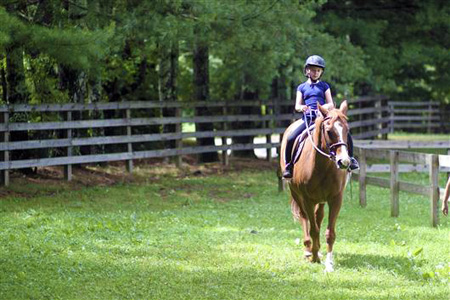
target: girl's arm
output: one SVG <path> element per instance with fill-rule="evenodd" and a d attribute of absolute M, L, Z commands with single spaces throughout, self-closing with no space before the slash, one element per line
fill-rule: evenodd
<path fill-rule="evenodd" d="M 326 103 L 322 106 L 325 108 L 329 110 L 333 109 L 335 107 L 334 104 L 333 99 L 331 93 L 331 89 L 327 89 L 325 92 L 325 97 Z"/>
<path fill-rule="evenodd" d="M 307 106 L 303 104 L 303 97 L 301 92 L 299 91 L 297 91 L 296 98 L 295 111 L 300 112 L 305 112 L 308 108 Z"/>

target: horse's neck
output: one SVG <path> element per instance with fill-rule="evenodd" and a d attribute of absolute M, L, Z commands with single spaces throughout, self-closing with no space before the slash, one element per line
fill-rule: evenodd
<path fill-rule="evenodd" d="M 308 142 L 305 146 L 305 149 L 303 149 L 303 154 L 305 154 L 301 163 L 303 169 L 310 173 L 308 177 L 312 175 L 314 171 L 323 170 L 323 168 L 317 168 L 319 163 L 324 167 L 327 165 L 332 163 L 332 161 L 318 151 L 316 150 L 319 149 L 324 152 L 325 144 L 326 144 L 322 139 L 321 124 L 317 124 L 315 129 L 311 135 L 312 140 L 308 138 Z"/>
<path fill-rule="evenodd" d="M 317 155 L 318 153 L 315 148 L 319 146 L 320 132 L 318 134 L 317 131 L 321 129 L 316 126 L 315 130 L 311 132 L 311 134 L 306 140 L 304 148 L 300 157 L 299 163 L 301 166 L 301 170 L 304 179 L 311 178 L 315 170 L 316 164 L 317 159 L 318 159 Z"/>

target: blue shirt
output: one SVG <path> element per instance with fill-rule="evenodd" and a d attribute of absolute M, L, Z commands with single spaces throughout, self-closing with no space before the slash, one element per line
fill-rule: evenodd
<path fill-rule="evenodd" d="M 302 93 L 304 104 L 308 106 L 311 109 L 317 109 L 317 101 L 323 106 L 326 102 L 325 93 L 330 87 L 326 82 L 321 81 L 314 83 L 304 82 L 298 86 L 297 91 L 300 91 Z"/>

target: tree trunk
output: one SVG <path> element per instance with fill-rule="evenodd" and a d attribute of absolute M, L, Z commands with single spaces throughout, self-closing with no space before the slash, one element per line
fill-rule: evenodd
<path fill-rule="evenodd" d="M 1 81 L 2 95 L 2 101 L 5 103 L 7 103 L 7 88 L 6 73 L 5 69 L 2 63 L 2 66 L 0 70 Z M 3 54 L 0 58 L 0 60 L 3 60 L 4 58 Z"/>
<path fill-rule="evenodd" d="M 277 79 L 277 91 L 278 89 L 277 97 L 277 101 L 280 102 L 292 100 L 292 106 L 280 106 L 280 114 L 286 114 L 293 113 L 295 108 L 295 104 L 297 84 L 295 82 L 291 82 L 291 86 L 289 88 L 287 84 L 286 67 L 284 64 L 279 67 L 279 72 L 280 76 Z M 288 127 L 291 123 L 288 119 L 287 121 L 280 122 L 284 127 Z M 288 88 L 290 90 L 290 94 L 288 97 Z"/>
<path fill-rule="evenodd" d="M 25 73 L 23 61 L 23 52 L 24 50 L 19 43 L 9 45 L 6 49 L 6 96 L 7 103 L 16 104 L 20 104 L 27 103 L 29 95 L 27 90 L 25 78 Z M 12 2 L 6 5 L 7 12 L 17 16 L 17 12 L 26 8 L 26 2 L 20 1 Z M 10 141 L 24 141 L 28 140 L 28 131 L 15 131 L 10 133 Z M 28 149 L 21 151 L 11 151 L 11 159 L 16 160 L 27 159 L 31 157 L 31 153 Z M 10 116 L 10 120 L 17 122 L 29 122 L 27 113 L 12 113 Z M 20 170 L 27 174 L 32 172 L 32 168 L 25 168 Z"/>
<path fill-rule="evenodd" d="M 203 42 L 197 41 L 194 47 L 193 59 L 194 67 L 194 101 L 209 101 L 209 74 L 208 70 L 209 64 L 209 49 L 207 44 Z M 217 152 L 199 153 L 199 162 L 214 162 L 219 160 Z M 209 138 L 198 138 L 196 143 L 200 146 L 215 146 L 214 137 Z M 213 131 L 214 127 L 212 123 L 196 123 L 196 131 Z M 195 112 L 196 116 L 207 116 L 211 114 L 208 109 L 203 107 L 197 107 Z"/>
<path fill-rule="evenodd" d="M 161 43 L 159 47 L 159 101 L 177 101 L 176 77 L 178 72 L 178 41 L 170 41 L 165 43 Z M 176 108 L 162 108 L 162 115 L 165 117 L 176 117 Z M 162 130 L 163 133 L 172 133 L 176 131 L 176 124 L 166 124 L 168 125 L 163 125 Z M 174 149 L 176 144 L 174 140 L 169 140 L 164 143 L 164 149 Z"/>
<path fill-rule="evenodd" d="M 23 104 L 28 102 L 28 93 L 26 85 L 23 61 L 23 49 L 18 45 L 14 45 L 6 49 L 6 76 L 7 90 L 6 95 L 7 103 L 14 104 Z M 14 131 L 10 133 L 10 141 L 28 141 L 28 131 Z M 30 150 L 24 150 L 20 151 L 12 151 L 11 156 L 11 160 L 22 160 L 31 158 L 31 154 Z M 29 122 L 27 113 L 11 113 L 10 119 L 16 122 Z M 20 169 L 24 174 L 29 174 L 34 171 L 30 168 Z"/>
<path fill-rule="evenodd" d="M 8 102 L 12 104 L 21 103 L 26 103 L 28 99 L 28 94 L 25 81 L 25 77 L 23 61 L 23 49 L 18 44 L 6 49 L 6 70 L 7 92 L 7 96 Z"/>
<path fill-rule="evenodd" d="M 68 90 L 70 102 L 83 104 L 86 103 L 87 93 L 87 75 L 84 71 L 75 69 L 66 65 L 60 65 L 59 80 L 60 87 Z M 69 24 L 82 28 L 86 27 L 85 17 L 87 12 L 82 8 L 86 6 L 86 0 L 74 0 L 70 1 L 64 0 L 62 2 L 62 6 L 67 12 L 67 20 Z M 72 137 L 75 138 L 84 137 L 88 136 L 88 130 L 73 130 Z M 79 112 L 72 112 L 72 120 L 75 121 L 84 119 L 84 117 L 88 118 L 88 116 L 84 116 Z M 81 146 L 79 149 L 80 154 L 85 155 L 90 153 L 90 146 Z M 78 151 L 75 148 L 74 151 Z"/>
<path fill-rule="evenodd" d="M 248 91 L 250 90 L 244 90 L 241 94 L 237 100 L 239 101 L 252 100 L 257 100 L 259 97 L 258 92 Z M 251 121 L 247 121 L 243 122 L 236 122 L 232 123 L 232 128 L 237 130 L 255 128 L 256 123 Z M 234 150 L 231 154 L 235 157 L 256 158 L 253 148 L 249 150 Z M 232 138 L 233 144 L 253 144 L 254 140 L 254 136 L 237 136 Z M 255 107 L 246 106 L 244 107 L 239 107 L 237 114 L 244 115 L 251 115 L 256 113 Z"/>
<path fill-rule="evenodd" d="M 101 81 L 99 77 L 94 80 L 88 80 L 88 103 L 96 103 L 100 102 L 101 98 Z M 91 145 L 89 148 L 89 154 L 98 154 L 105 153 L 105 145 Z M 93 110 L 89 115 L 89 119 L 100 120 L 104 119 L 104 111 L 100 110 Z M 105 132 L 104 128 L 93 128 L 93 136 L 105 136 Z"/>

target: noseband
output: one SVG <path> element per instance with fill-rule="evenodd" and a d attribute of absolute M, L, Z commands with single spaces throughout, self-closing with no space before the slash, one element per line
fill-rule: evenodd
<path fill-rule="evenodd" d="M 326 153 L 316 146 L 312 138 L 310 131 L 309 125 L 306 118 L 305 114 L 302 116 L 304 117 L 304 121 L 306 125 L 306 129 L 308 133 L 308 135 L 315 150 L 324 156 L 328 158 L 334 162 L 336 162 L 336 149 L 341 146 L 346 146 L 348 149 L 348 144 L 344 142 L 338 142 L 330 145 L 326 139 L 325 140 L 327 153 Z M 323 124 L 324 121 L 331 119 L 331 117 L 325 117 L 322 123 L 321 124 L 321 128 L 322 134 L 325 138 L 325 130 Z M 316 111 L 316 116 L 319 112 L 320 111 Z"/>

